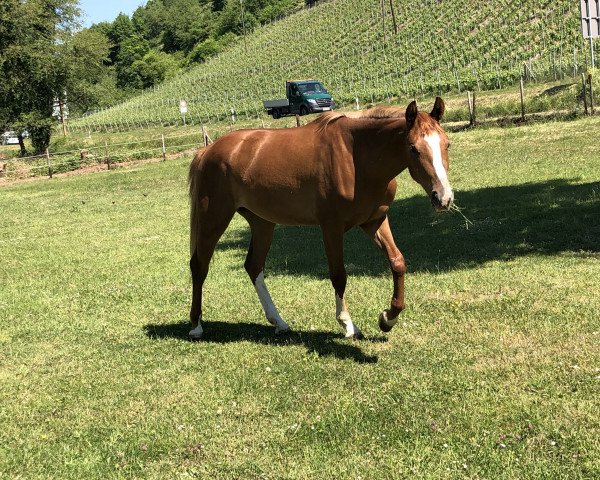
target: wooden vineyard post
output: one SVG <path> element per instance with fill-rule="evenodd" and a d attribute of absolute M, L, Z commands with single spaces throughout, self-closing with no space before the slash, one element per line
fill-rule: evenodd
<path fill-rule="evenodd" d="M 468 97 L 469 119 L 469 125 L 471 126 L 475 126 L 476 122 L 475 92 L 468 91 Z"/>
<path fill-rule="evenodd" d="M 210 138 L 208 134 L 205 126 L 202 126 L 203 138 L 204 147 L 208 146 L 210 142 Z"/>
<path fill-rule="evenodd" d="M 473 121 L 472 107 L 471 92 L 469 91 L 467 91 L 468 108 L 469 112 L 469 125 L 473 126 L 472 125 Z"/>
<path fill-rule="evenodd" d="M 475 126 L 476 124 L 476 95 L 474 90 L 472 93 L 472 115 L 473 115 L 472 119 L 473 121 L 472 126 Z"/>
<path fill-rule="evenodd" d="M 64 105 L 63 101 L 59 99 L 58 101 L 61 123 L 62 128 L 63 136 L 67 137 L 67 131 L 65 118 Z"/>
<path fill-rule="evenodd" d="M 521 121 L 525 122 L 525 111 L 524 94 L 523 77 L 521 77 L 520 82 L 520 91 L 521 111 Z"/>
<path fill-rule="evenodd" d="M 588 114 L 587 95 L 586 82 L 585 75 L 586 74 L 582 73 L 582 83 L 583 93 L 584 107 L 584 111 L 586 115 Z"/>
<path fill-rule="evenodd" d="M 161 134 L 162 152 L 163 161 L 166 161 L 166 152 L 165 143 L 164 134 Z"/>
<path fill-rule="evenodd" d="M 592 74 L 591 72 L 588 76 L 589 87 L 590 95 L 590 114 L 594 116 L 594 102 L 593 91 Z"/>
<path fill-rule="evenodd" d="M 51 164 L 50 154 L 49 153 L 48 148 L 46 148 L 45 153 L 47 161 L 48 171 L 48 175 L 51 180 L 53 175 Z"/>
<path fill-rule="evenodd" d="M 105 141 L 105 159 L 107 166 L 108 170 L 112 169 L 111 168 L 111 163 L 109 154 L 108 145 L 107 141 Z"/>

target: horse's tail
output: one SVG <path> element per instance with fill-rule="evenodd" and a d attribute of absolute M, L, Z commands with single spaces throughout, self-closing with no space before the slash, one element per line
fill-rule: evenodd
<path fill-rule="evenodd" d="M 190 166 L 188 177 L 188 181 L 190 202 L 190 256 L 193 256 L 196 251 L 197 242 L 200 234 L 201 220 L 201 205 L 203 201 L 201 189 L 201 181 L 202 159 L 206 150 L 205 148 L 201 148 L 196 154 Z"/>

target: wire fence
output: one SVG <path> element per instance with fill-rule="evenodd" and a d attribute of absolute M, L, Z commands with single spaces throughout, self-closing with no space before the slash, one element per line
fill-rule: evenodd
<path fill-rule="evenodd" d="M 44 154 L 13 158 L 0 163 L 0 175 L 10 179 L 19 179 L 40 176 L 47 176 L 51 178 L 56 174 L 94 166 L 111 169 L 113 165 L 129 161 L 156 158 L 166 161 L 170 156 L 205 146 L 213 141 L 204 126 L 199 133 L 197 130 L 189 133 L 165 136 L 164 134 L 156 135 L 146 139 L 127 142 L 111 143 L 106 142 L 87 146 L 83 148 L 65 151 L 51 152 L 47 150 Z"/>
<path fill-rule="evenodd" d="M 212 142 L 204 124 L 200 129 L 194 126 L 190 132 L 170 135 L 160 134 L 151 134 L 147 139 L 115 143 L 101 143 L 67 151 L 51 152 L 47 150 L 44 154 L 16 158 L 0 162 L 0 176 L 9 179 L 18 179 L 46 175 L 51 178 L 55 174 L 76 170 L 84 167 L 99 166 L 110 169 L 113 165 L 134 160 L 142 160 L 156 158 L 165 161 L 169 156 L 205 146 Z M 447 122 L 466 121 L 471 126 L 475 126 L 479 120 L 488 120 L 498 113 L 497 118 L 512 117 L 520 121 L 525 121 L 527 116 L 543 113 L 548 105 L 543 104 L 537 105 L 535 96 L 530 102 L 526 102 L 526 93 L 522 79 L 520 89 L 520 99 L 509 106 L 503 104 L 501 112 L 492 105 L 478 110 L 475 91 L 466 91 L 465 112 L 461 112 L 461 108 L 454 108 L 454 118 L 450 115 L 445 117 Z M 554 105 L 553 112 L 557 111 L 556 107 L 565 107 L 561 111 L 568 114 L 575 110 L 581 111 L 581 105 L 585 114 L 595 114 L 594 90 L 592 74 L 581 75 L 581 96 L 577 95 L 572 99 L 568 98 L 569 105 Z M 219 128 L 213 125 L 215 139 L 234 128 L 232 122 Z M 265 121 L 261 118 L 244 125 L 251 128 L 265 126 Z M 300 116 L 296 115 L 295 126 L 301 126 Z M 356 98 L 355 108 L 360 108 L 358 98 Z"/>

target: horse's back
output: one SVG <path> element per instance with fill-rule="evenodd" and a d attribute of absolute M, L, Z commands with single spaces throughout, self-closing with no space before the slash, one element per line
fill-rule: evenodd
<path fill-rule="evenodd" d="M 263 218 L 275 223 L 298 224 L 317 224 L 317 206 L 319 194 L 323 189 L 324 170 L 331 154 L 327 141 L 310 125 L 294 129 L 284 129 L 240 130 L 231 132 L 198 153 L 191 166 L 190 177 L 198 177 L 200 182 L 227 189 L 233 196 L 236 208 L 247 208 Z"/>

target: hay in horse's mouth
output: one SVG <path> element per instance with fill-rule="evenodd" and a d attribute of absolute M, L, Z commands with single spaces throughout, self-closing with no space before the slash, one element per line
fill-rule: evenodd
<path fill-rule="evenodd" d="M 469 225 L 473 225 L 473 222 L 465 216 L 463 212 L 462 213 L 463 208 L 459 207 L 455 202 L 452 202 L 449 206 L 447 210 L 448 211 L 458 212 L 463 218 L 465 221 L 465 226 L 468 231 Z"/>

